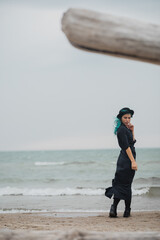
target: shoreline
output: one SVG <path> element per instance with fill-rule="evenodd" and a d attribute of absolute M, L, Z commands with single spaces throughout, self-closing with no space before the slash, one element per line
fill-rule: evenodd
<path fill-rule="evenodd" d="M 41 213 L 43 212 L 35 213 L 12 213 L 0 214 L 0 229 L 19 230 L 34 230 L 38 231 L 43 230 L 51 231 L 56 230 L 64 231 L 74 229 L 85 231 L 111 232 L 139 232 L 137 231 L 145 232 L 149 231 L 152 232 L 159 231 L 160 221 L 160 211 L 150 211 L 132 212 L 131 217 L 127 218 L 123 218 L 123 212 L 118 212 L 118 218 L 108 218 L 108 212 L 98 213 L 86 213 L 82 212 L 72 212 L 68 213 L 64 212 L 53 212 Z"/>
<path fill-rule="evenodd" d="M 64 211 L 60 211 L 52 210 L 54 211 L 44 210 L 12 210 L 8 210 L 4 211 L 0 210 L 0 216 L 4 214 L 28 214 L 49 215 L 47 216 L 51 215 L 51 217 L 54 213 L 56 216 L 57 217 L 61 215 L 65 216 L 63 217 L 68 217 L 68 215 L 73 215 L 72 217 L 76 216 L 77 217 L 85 216 L 86 217 L 93 216 L 97 216 L 101 214 L 107 214 L 109 213 L 109 209 L 105 211 L 103 210 L 87 210 L 89 211 L 83 210 L 76 210 L 70 211 L 72 210 L 67 211 L 63 210 Z M 146 209 L 148 210 L 132 210 L 132 213 L 149 212 L 155 212 L 160 213 L 160 209 L 154 210 L 150 210 Z M 118 209 L 118 213 L 122 214 L 125 211 L 120 209 L 119 211 Z"/>

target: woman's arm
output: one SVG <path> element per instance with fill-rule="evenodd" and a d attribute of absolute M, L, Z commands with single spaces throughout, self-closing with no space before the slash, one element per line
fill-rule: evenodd
<path fill-rule="evenodd" d="M 130 124 L 129 127 L 129 128 L 132 132 L 133 137 L 133 141 L 135 141 L 134 130 L 134 125 Z"/>
<path fill-rule="evenodd" d="M 126 150 L 126 152 L 131 162 L 131 164 L 132 170 L 137 170 L 137 164 L 134 158 L 130 147 L 129 146 Z"/>
<path fill-rule="evenodd" d="M 135 140 L 134 131 L 132 131 L 133 139 L 134 142 Z"/>

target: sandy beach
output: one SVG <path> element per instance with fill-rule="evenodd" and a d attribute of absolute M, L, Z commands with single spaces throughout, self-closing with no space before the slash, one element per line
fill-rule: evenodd
<path fill-rule="evenodd" d="M 62 231 L 76 229 L 84 231 L 94 231 L 107 232 L 105 231 L 112 232 L 130 232 L 139 231 L 143 232 L 160 231 L 160 211 L 154 212 L 133 212 L 131 218 L 123 218 L 123 213 L 121 212 L 117 218 L 109 218 L 107 213 L 52 213 L 54 212 L 48 213 L 14 213 L 0 214 L 0 229 L 5 229 L 20 230 L 24 229 L 31 230 L 64 230 Z"/>

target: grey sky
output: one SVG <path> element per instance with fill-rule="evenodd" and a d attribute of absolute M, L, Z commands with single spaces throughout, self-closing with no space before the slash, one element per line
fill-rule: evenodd
<path fill-rule="evenodd" d="M 85 52 L 72 47 L 62 32 L 60 23 L 62 15 L 69 7 L 80 7 L 133 18 L 160 24 L 160 1 L 156 0 L 117 1 L 113 0 L 95 1 L 88 0 L 82 1 L 52 1 L 47 0 L 5 1 L 0 0 L 0 7 L 0 107 L 1 111 L 0 124 L 0 150 L 28 150 L 106 148 L 118 147 L 116 138 L 113 134 L 113 120 L 120 108 L 128 106 L 135 110 L 135 115 L 133 119 L 137 141 L 137 147 L 160 147 L 160 113 L 159 109 L 160 97 L 160 66 L 128 60 L 92 53 Z"/>

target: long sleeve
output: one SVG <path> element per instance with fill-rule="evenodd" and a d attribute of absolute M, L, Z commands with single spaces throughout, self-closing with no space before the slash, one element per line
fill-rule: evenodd
<path fill-rule="evenodd" d="M 125 150 L 130 146 L 128 140 L 126 133 L 126 132 L 125 128 L 120 128 L 118 132 L 117 131 L 117 136 L 119 145 L 122 150 Z"/>

